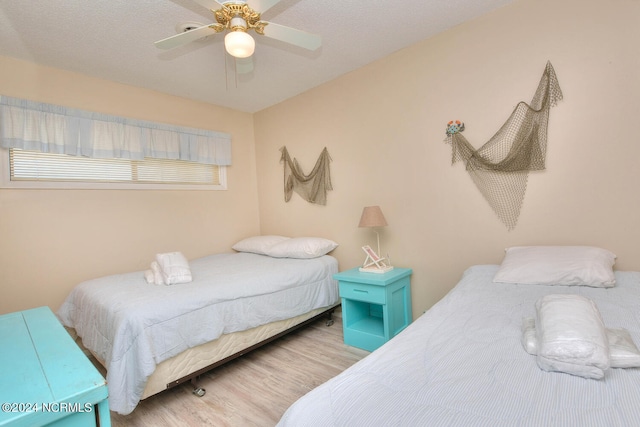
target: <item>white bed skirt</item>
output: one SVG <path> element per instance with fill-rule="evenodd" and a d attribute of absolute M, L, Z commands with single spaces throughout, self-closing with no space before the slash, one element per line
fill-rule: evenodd
<path fill-rule="evenodd" d="M 170 387 L 171 383 L 188 376 L 224 359 L 296 326 L 331 308 L 327 307 L 316 309 L 299 316 L 274 322 L 247 330 L 223 335 L 214 341 L 191 348 L 159 364 L 153 374 L 148 379 L 142 397 L 145 399 Z"/>

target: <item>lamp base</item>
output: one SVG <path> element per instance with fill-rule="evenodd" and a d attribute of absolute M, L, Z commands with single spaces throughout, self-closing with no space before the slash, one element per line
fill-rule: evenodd
<path fill-rule="evenodd" d="M 370 267 L 360 267 L 359 270 L 361 272 L 373 273 L 382 274 L 390 271 L 394 269 L 394 267 L 392 266 L 387 266 L 381 267 L 374 266 Z"/>

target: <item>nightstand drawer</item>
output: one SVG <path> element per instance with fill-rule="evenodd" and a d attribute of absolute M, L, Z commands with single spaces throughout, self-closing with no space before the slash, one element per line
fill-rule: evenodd
<path fill-rule="evenodd" d="M 381 286 L 369 285 L 365 285 L 357 283 L 339 282 L 339 289 L 340 297 L 348 299 L 380 304 L 385 304 L 385 288 Z"/>

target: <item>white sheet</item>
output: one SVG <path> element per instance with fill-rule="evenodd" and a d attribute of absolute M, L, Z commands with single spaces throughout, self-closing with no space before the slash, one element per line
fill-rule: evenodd
<path fill-rule="evenodd" d="M 640 426 L 640 369 L 609 369 L 602 380 L 591 380 L 566 374 L 542 371 L 537 365 L 536 358 L 523 350 L 521 343 L 522 317 L 535 317 L 535 300 L 546 294 L 555 293 L 581 294 L 596 301 L 607 327 L 627 329 L 636 343 L 640 338 L 640 272 L 617 272 L 617 287 L 605 289 L 588 287 L 524 285 L 491 283 L 498 266 L 476 266 L 467 270 L 460 282 L 449 294 L 392 340 L 338 376 L 308 393 L 288 409 L 278 425 L 282 427 L 329 426 L 564 426 Z"/>
<path fill-rule="evenodd" d="M 623 328 L 615 329 L 606 327 L 606 331 L 610 355 L 610 368 L 633 368 L 640 367 L 640 352 L 633 341 L 628 331 Z M 537 355 L 537 341 L 535 323 L 535 318 L 524 318 L 522 328 L 522 344 L 525 351 L 532 355 Z"/>
<path fill-rule="evenodd" d="M 84 345 L 106 362 L 110 409 L 123 414 L 131 413 L 140 399 L 147 377 L 152 374 L 157 364 L 189 348 L 216 339 L 222 334 L 244 330 L 270 322 L 296 316 L 314 309 L 334 305 L 338 300 L 337 282 L 331 276 L 337 272 L 337 260 L 330 256 L 304 260 L 271 258 L 267 256 L 245 253 L 215 255 L 195 260 L 190 263 L 193 281 L 172 286 L 159 286 L 145 282 L 143 271 L 90 280 L 75 287 L 58 311 L 58 315 L 64 325 L 75 328 Z"/>
<path fill-rule="evenodd" d="M 541 369 L 548 371 L 559 371 L 588 378 L 599 379 L 604 376 L 604 371 L 610 368 L 610 362 L 608 341 L 604 324 L 597 306 L 592 300 L 581 295 L 569 294 L 552 294 L 543 297 L 536 301 L 536 332 L 538 347 L 537 362 Z"/>

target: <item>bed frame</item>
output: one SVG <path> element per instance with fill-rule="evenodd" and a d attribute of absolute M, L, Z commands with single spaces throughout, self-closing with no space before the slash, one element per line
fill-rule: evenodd
<path fill-rule="evenodd" d="M 323 317 L 327 317 L 326 325 L 330 326 L 334 323 L 332 315 L 339 303 L 332 306 L 316 309 L 293 318 L 281 320 L 243 331 L 223 335 L 215 340 L 189 349 L 157 365 L 153 374 L 148 379 L 141 400 L 145 399 L 168 389 L 190 381 L 194 387 L 193 392 L 198 397 L 205 396 L 206 390 L 197 385 L 197 378 L 206 372 L 224 364 L 285 335 L 297 329 L 307 325 Z M 106 364 L 92 352 L 85 350 L 91 354 L 106 370 Z"/>

